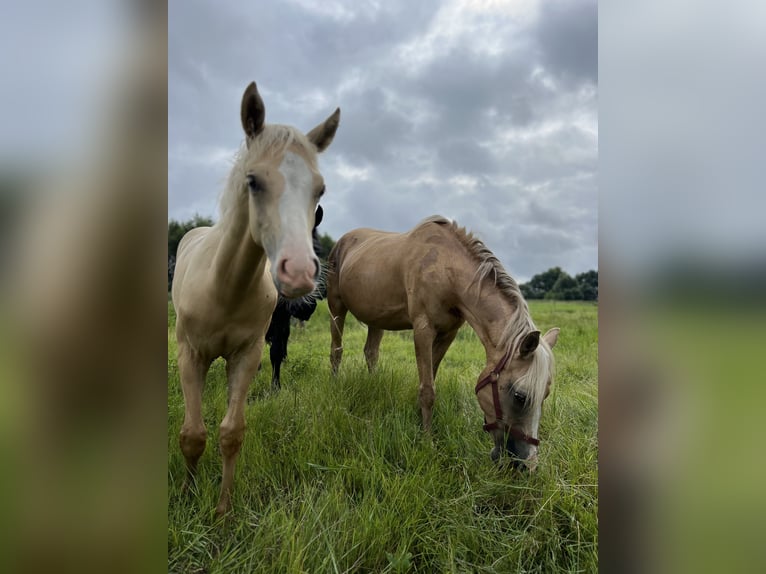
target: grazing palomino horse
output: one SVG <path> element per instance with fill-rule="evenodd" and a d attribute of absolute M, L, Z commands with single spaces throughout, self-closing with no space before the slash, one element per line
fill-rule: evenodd
<path fill-rule="evenodd" d="M 477 399 L 485 415 L 484 429 L 492 435 L 495 445 L 490 456 L 497 462 L 504 448 L 518 467 L 522 459 L 531 467 L 535 465 L 542 403 L 549 393 L 553 367 L 552 349 L 560 331 L 555 327 L 541 337 L 530 316 L 528 308 L 516 282 L 508 275 L 492 252 L 478 239 L 455 223 L 439 216 L 431 216 L 406 233 L 394 233 L 360 228 L 345 234 L 335 245 L 329 257 L 327 296 L 331 317 L 331 367 L 336 373 L 342 358 L 342 338 L 346 313 L 350 312 L 369 327 L 364 352 L 370 371 L 375 367 L 384 330 L 413 330 L 420 385 L 419 398 L 424 429 L 430 430 L 435 393 L 434 380 L 440 363 L 464 322 L 469 323 L 485 347 L 486 363 L 476 386 Z"/>
<path fill-rule="evenodd" d="M 259 367 L 266 331 L 279 294 L 290 298 L 305 295 L 314 289 L 320 265 L 312 247 L 312 231 L 317 203 L 324 190 L 323 179 L 317 167 L 317 155 L 330 145 L 339 123 L 340 109 L 306 135 L 289 126 L 264 124 L 265 108 L 254 81 L 246 88 L 241 105 L 241 120 L 247 139 L 236 158 L 220 201 L 221 217 L 214 226 L 193 229 L 186 234 L 179 245 L 172 297 L 177 316 L 178 365 L 185 405 L 185 416 L 180 435 L 180 445 L 186 461 L 189 479 L 193 477 L 206 443 L 206 430 L 202 417 L 201 404 L 204 381 L 211 362 L 218 357 L 225 357 L 228 382 L 228 407 L 220 427 L 220 448 L 223 459 L 222 484 L 216 511 L 220 516 L 229 508 L 235 464 L 244 437 L 245 425 L 244 411 L 248 387 Z"/>

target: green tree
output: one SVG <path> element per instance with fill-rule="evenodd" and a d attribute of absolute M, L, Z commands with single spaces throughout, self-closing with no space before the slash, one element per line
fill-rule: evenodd
<path fill-rule="evenodd" d="M 575 275 L 575 278 L 582 293 L 582 298 L 587 301 L 594 301 L 598 300 L 598 271 L 593 270 Z"/>
<path fill-rule="evenodd" d="M 562 272 L 551 289 L 545 295 L 545 299 L 566 300 L 579 300 L 583 298 L 583 295 L 577 281 L 566 273 Z"/>
<path fill-rule="evenodd" d="M 532 289 L 530 288 L 528 283 L 522 283 L 524 284 L 519 284 L 519 287 L 521 292 L 525 299 L 527 299 L 527 300 L 536 298 Z"/>
<path fill-rule="evenodd" d="M 324 233 L 319 236 L 319 241 L 321 248 L 321 254 L 317 254 L 321 257 L 320 258 L 326 261 L 328 257 L 330 252 L 334 246 L 335 242 L 328 233 Z"/>
<path fill-rule="evenodd" d="M 567 274 L 559 267 L 554 267 L 544 272 L 533 276 L 528 283 L 520 285 L 524 297 L 528 299 L 541 299 L 545 298 L 547 293 L 552 290 L 559 277 Z"/>

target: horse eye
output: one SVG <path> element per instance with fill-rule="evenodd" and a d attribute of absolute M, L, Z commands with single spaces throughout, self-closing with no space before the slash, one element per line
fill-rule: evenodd
<path fill-rule="evenodd" d="M 251 175 L 247 175 L 246 180 L 249 188 L 252 193 L 257 193 L 263 191 L 263 187 L 260 182 L 255 176 Z"/>
<path fill-rule="evenodd" d="M 522 406 L 526 403 L 527 398 L 525 394 L 518 391 L 514 391 L 513 394 L 514 399 L 516 403 Z"/>

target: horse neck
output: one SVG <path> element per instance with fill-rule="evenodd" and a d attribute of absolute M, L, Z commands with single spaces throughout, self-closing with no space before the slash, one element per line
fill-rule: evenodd
<path fill-rule="evenodd" d="M 249 213 L 246 195 L 237 206 L 224 216 L 219 223 L 221 227 L 221 238 L 214 257 L 214 268 L 219 285 L 224 293 L 235 293 L 247 289 L 255 279 L 262 276 L 267 259 L 264 249 L 253 241 L 249 226 Z"/>
<path fill-rule="evenodd" d="M 460 310 L 463 316 L 475 332 L 484 346 L 487 359 L 487 366 L 496 364 L 507 350 L 507 344 L 503 340 L 503 335 L 509 323 L 512 319 L 517 309 L 497 287 L 486 279 L 480 282 L 474 282 L 474 276 L 466 277 L 471 286 L 468 290 L 464 289 L 460 292 Z"/>

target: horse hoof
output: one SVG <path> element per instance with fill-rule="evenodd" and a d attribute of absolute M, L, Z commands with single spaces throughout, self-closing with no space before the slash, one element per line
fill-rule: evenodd
<path fill-rule="evenodd" d="M 522 473 L 527 473 L 529 469 L 528 468 L 524 461 L 517 459 L 513 459 L 512 462 L 512 467 Z"/>
<path fill-rule="evenodd" d="M 194 483 L 192 479 L 187 479 L 182 482 L 181 488 L 181 495 L 189 496 L 193 494 Z"/>
<path fill-rule="evenodd" d="M 216 520 L 221 520 L 225 518 L 229 510 L 228 504 L 219 503 L 216 507 L 215 512 L 215 516 Z"/>

